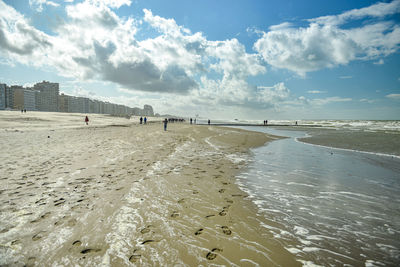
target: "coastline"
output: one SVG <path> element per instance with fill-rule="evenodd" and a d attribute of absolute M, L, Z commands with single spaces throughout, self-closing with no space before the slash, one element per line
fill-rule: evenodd
<path fill-rule="evenodd" d="M 262 226 L 264 219 L 257 214 L 257 208 L 235 182 L 235 176 L 246 168 L 249 148 L 261 146 L 277 137 L 237 129 L 169 123 L 167 132 L 163 132 L 161 123 L 138 125 L 136 121 L 113 117 L 108 123 L 95 122 L 102 117 L 93 117 L 88 126 L 83 125 L 83 117 L 75 114 L 64 114 L 64 118 L 59 117 L 45 121 L 36 120 L 33 128 L 30 120 L 22 124 L 0 124 L 1 149 L 8 152 L 2 154 L 0 160 L 2 186 L 0 197 L 1 204 L 0 243 L 1 264 L 22 265 L 78 264 L 86 266 L 167 265 L 220 264 L 233 265 L 300 265 L 291 253 L 284 249 Z M 42 114 L 49 118 L 56 114 Z"/>
<path fill-rule="evenodd" d="M 399 131 L 391 130 L 385 130 L 349 129 L 335 128 L 327 127 L 323 128 L 319 127 L 307 127 L 297 126 L 287 127 L 284 126 L 280 127 L 272 127 L 274 128 L 284 130 L 299 131 L 306 132 L 308 136 L 296 138 L 299 141 L 309 144 L 321 146 L 329 148 L 339 149 L 379 155 L 383 156 L 400 158 L 400 135 Z"/>

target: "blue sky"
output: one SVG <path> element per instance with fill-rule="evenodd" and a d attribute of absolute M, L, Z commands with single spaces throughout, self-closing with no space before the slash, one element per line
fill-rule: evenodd
<path fill-rule="evenodd" d="M 304 1 L 270 0 L 230 1 L 90 0 L 0 0 L 0 83 L 30 85 L 42 80 L 59 81 L 61 91 L 71 95 L 84 96 L 135 107 L 150 103 L 157 113 L 190 116 L 199 115 L 206 118 L 225 119 L 400 119 L 400 0 L 388 1 L 330 1 L 312 0 Z"/>

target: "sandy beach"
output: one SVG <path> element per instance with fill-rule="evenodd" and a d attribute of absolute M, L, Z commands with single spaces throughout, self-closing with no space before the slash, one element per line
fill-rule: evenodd
<path fill-rule="evenodd" d="M 277 138 L 266 134 L 226 128 L 192 125 L 185 123 L 170 123 L 165 133 L 159 118 L 150 118 L 148 125 L 139 125 L 137 118 L 128 119 L 101 115 L 90 115 L 89 126 L 84 124 L 84 114 L 29 112 L 23 115 L 19 112 L 0 111 L 0 266 L 162 266 L 185 265 L 295 266 L 299 264 L 290 253 L 271 237 L 271 233 L 262 225 L 275 226 L 257 214 L 257 209 L 235 183 L 235 175 L 246 168 L 250 148 L 262 145 Z"/>

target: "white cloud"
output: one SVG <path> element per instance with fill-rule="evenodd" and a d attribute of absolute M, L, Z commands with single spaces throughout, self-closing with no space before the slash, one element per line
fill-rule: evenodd
<path fill-rule="evenodd" d="M 373 64 L 378 65 L 383 65 L 384 64 L 384 60 L 382 59 L 381 59 L 378 61 L 373 63 Z"/>
<path fill-rule="evenodd" d="M 326 91 L 314 90 L 310 90 L 306 92 L 312 94 L 317 94 L 326 93 Z"/>
<path fill-rule="evenodd" d="M 360 102 L 368 103 L 371 104 L 376 102 L 376 100 L 368 99 L 363 98 L 365 99 L 360 99 Z"/>
<path fill-rule="evenodd" d="M 343 79 L 351 79 L 354 77 L 350 76 L 341 76 L 338 78 Z"/>
<path fill-rule="evenodd" d="M 29 5 L 34 8 L 37 10 L 35 11 L 42 12 L 43 10 L 43 6 L 46 5 L 47 5 L 55 7 L 61 6 L 59 4 L 52 1 L 46 0 L 29 0 Z"/>
<path fill-rule="evenodd" d="M 374 4 L 368 7 L 347 11 L 339 15 L 328 16 L 324 16 L 309 20 L 309 21 L 321 24 L 338 25 L 345 23 L 350 20 L 356 20 L 361 19 L 366 17 L 370 17 L 381 18 L 390 15 L 396 14 L 400 12 L 400 0 L 395 0 L 389 3 L 385 3 L 379 2 L 381 3 Z"/>
<path fill-rule="evenodd" d="M 366 8 L 349 11 L 337 16 L 327 16 L 309 20 L 310 24 L 306 27 L 294 28 L 292 24 L 286 23 L 270 27 L 270 31 L 264 32 L 261 38 L 256 41 L 254 48 L 263 58 L 266 62 L 274 67 L 291 70 L 302 76 L 309 72 L 318 70 L 324 68 L 329 68 L 341 65 L 345 65 L 354 60 L 371 60 L 386 56 L 398 51 L 400 44 L 400 27 L 398 23 L 391 21 L 381 22 L 383 21 L 366 21 L 360 27 L 348 28 L 341 28 L 342 24 L 349 22 L 355 19 L 364 19 L 372 16 L 383 19 L 385 16 L 400 13 L 400 0 L 397 0 L 390 3 L 380 3 Z"/>
<path fill-rule="evenodd" d="M 394 100 L 400 100 L 400 94 L 389 94 L 385 96 L 388 98 Z"/>
<path fill-rule="evenodd" d="M 178 96 L 187 103 L 201 102 L 207 107 L 210 102 L 220 105 L 235 106 L 246 106 L 254 103 L 265 106 L 269 105 L 267 91 L 262 95 L 255 94 L 257 88 L 247 83 L 247 77 L 265 73 L 266 69 L 261 63 L 259 55 L 247 53 L 245 47 L 236 39 L 221 41 L 209 41 L 200 32 L 194 33 L 179 25 L 172 19 L 163 18 L 155 15 L 149 10 L 143 10 L 144 16 L 142 22 L 131 18 L 120 18 L 111 8 L 117 8 L 124 4 L 130 4 L 130 1 L 101 1 L 87 0 L 79 3 L 65 5 L 66 17 L 63 22 L 54 28 L 51 36 L 34 28 L 25 18 L 11 7 L 0 1 L 0 8 L 3 7 L 9 11 L 0 14 L 0 23 L 5 26 L 0 28 L 0 33 L 5 37 L 0 39 L 2 57 L 18 62 L 57 69 L 60 75 L 83 81 L 95 80 L 112 82 L 126 89 L 147 92 L 175 93 L 181 95 L 191 93 L 188 97 Z M 135 37 L 141 29 L 150 27 L 158 31 L 157 37 L 139 40 Z M 194 94 L 196 98 L 189 97 Z M 162 97 L 168 99 L 167 95 Z"/>
<path fill-rule="evenodd" d="M 333 97 L 332 97 L 326 97 L 328 98 L 314 99 L 313 99 L 309 101 L 313 104 L 311 105 L 326 105 L 331 103 L 346 102 L 352 101 L 352 98 Z"/>

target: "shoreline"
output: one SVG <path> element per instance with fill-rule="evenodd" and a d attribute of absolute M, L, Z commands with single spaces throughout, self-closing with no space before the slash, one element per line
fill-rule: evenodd
<path fill-rule="evenodd" d="M 1 264 L 44 265 L 58 264 L 63 265 L 78 264 L 88 266 L 166 265 L 221 264 L 299 265 L 294 256 L 282 247 L 262 225 L 265 221 L 257 213 L 257 208 L 235 182 L 235 176 L 246 168 L 246 160 L 249 156 L 249 148 L 263 145 L 277 137 L 269 137 L 265 134 L 230 128 L 199 126 L 169 122 L 167 131 L 163 132 L 161 123 L 119 125 L 92 125 L 81 127 L 81 116 L 73 119 L 78 128 L 71 128 L 71 122 L 60 122 L 60 116 L 55 116 L 55 122 L 49 127 L 42 120 L 32 131 L 27 124 L 20 133 L 0 130 L 2 150 L 9 151 L 0 158 L 2 187 L 0 192 L 1 210 L 0 233 L 0 245 Z M 44 114 L 50 118 L 54 114 Z M 113 124 L 120 123 L 112 119 Z"/>

